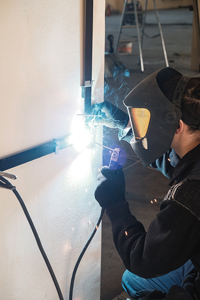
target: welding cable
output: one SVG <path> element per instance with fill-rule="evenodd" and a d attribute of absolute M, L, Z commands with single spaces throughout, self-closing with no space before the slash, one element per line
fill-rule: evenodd
<path fill-rule="evenodd" d="M 54 272 L 47 256 L 45 252 L 33 222 L 27 209 L 23 200 L 20 195 L 16 189 L 16 187 L 11 184 L 8 180 L 1 176 L 0 178 L 5 184 L 5 188 L 12 190 L 13 192 L 17 198 L 23 210 L 28 222 L 30 226 L 36 241 L 39 249 L 42 255 L 48 269 L 51 276 L 56 289 L 60 300 L 64 300 L 61 290 Z"/>
<path fill-rule="evenodd" d="M 93 238 L 99 226 L 105 211 L 105 208 L 102 208 L 101 211 L 101 213 L 94 229 L 90 237 L 84 247 L 81 253 L 78 258 L 73 271 L 70 284 L 69 299 L 70 300 L 72 300 L 73 296 L 73 290 L 75 278 L 76 273 L 79 265 L 84 254 Z"/>

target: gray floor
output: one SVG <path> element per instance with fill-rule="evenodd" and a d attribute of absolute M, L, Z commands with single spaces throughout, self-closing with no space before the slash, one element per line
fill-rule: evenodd
<path fill-rule="evenodd" d="M 130 205 L 132 213 L 143 223 L 146 229 L 151 221 L 155 216 L 159 209 L 159 205 L 164 195 L 168 189 L 168 180 L 161 174 L 149 168 L 143 169 L 142 165 L 135 156 L 129 145 L 125 142 L 119 142 L 115 131 L 106 129 L 104 133 L 104 144 L 112 148 L 118 146 L 124 149 L 124 152 L 127 156 L 127 160 L 124 166 L 124 170 L 126 181 L 126 195 Z M 161 44 L 159 37 L 152 39 L 145 37 L 143 45 L 143 52 L 145 64 L 145 71 L 142 73 L 138 64 L 138 45 L 136 42 L 133 47 L 134 51 L 134 55 L 130 56 L 119 56 L 121 60 L 130 73 L 130 77 L 124 76 L 128 73 L 120 72 L 114 77 L 106 78 L 105 83 L 105 98 L 125 110 L 123 106 L 122 101 L 125 96 L 134 86 L 151 73 L 166 66 L 165 65 Z M 172 10 L 163 10 L 159 12 L 170 67 L 174 68 L 186 75 L 191 76 L 199 76 L 199 74 L 190 70 L 191 43 L 192 35 L 192 24 L 193 12 L 188 9 L 174 9 Z M 105 213 L 103 218 L 102 229 L 102 236 L 103 240 L 102 247 L 102 267 L 101 290 L 101 300 L 111 300 L 122 292 L 121 279 L 123 273 L 125 269 L 114 246 L 112 239 L 111 226 L 108 218 Z M 106 17 L 106 37 L 110 34 L 114 34 L 114 44 L 115 42 L 120 20 L 120 14 L 114 16 Z M 156 35 L 158 31 L 154 12 L 148 12 L 146 33 L 150 36 Z M 105 164 L 109 157 L 109 151 L 105 150 Z M 109 49 L 109 44 L 106 38 L 106 53 Z M 135 35 L 137 34 L 129 29 L 128 34 Z"/>

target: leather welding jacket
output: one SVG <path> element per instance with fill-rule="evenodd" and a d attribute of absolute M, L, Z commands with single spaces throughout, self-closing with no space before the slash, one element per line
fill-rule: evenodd
<path fill-rule="evenodd" d="M 188 274 L 188 278 L 182 283 L 182 287 L 173 286 L 167 295 L 158 293 L 157 297 L 150 296 L 143 299 L 166 299 L 183 300 L 200 299 L 200 200 L 200 145 L 188 152 L 181 160 L 172 149 L 155 162 L 151 166 L 161 171 L 166 176 L 171 178 L 171 187 L 161 203 L 160 210 L 156 217 L 151 223 L 146 231 L 141 223 L 130 212 L 128 202 L 118 202 L 108 207 L 107 212 L 112 224 L 113 238 L 115 245 L 126 268 L 131 272 L 143 278 L 154 278 L 168 273 L 180 267 L 190 259 L 195 267 L 193 274 Z"/>

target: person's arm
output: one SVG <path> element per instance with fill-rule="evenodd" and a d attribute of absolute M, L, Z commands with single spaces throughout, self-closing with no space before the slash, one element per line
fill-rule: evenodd
<path fill-rule="evenodd" d="M 200 234 L 200 222 L 190 211 L 179 204 L 175 201 L 171 200 L 165 200 L 161 206 L 161 210 L 156 217 L 151 223 L 147 232 L 145 230 L 143 226 L 131 213 L 126 202 L 120 202 L 107 208 L 107 214 L 112 222 L 113 239 L 117 250 L 126 268 L 130 271 L 139 276 L 146 278 L 151 278 L 163 275 L 183 265 L 191 256 L 191 254 L 199 240 Z"/>
<path fill-rule="evenodd" d="M 164 200 L 161 205 L 161 210 L 156 217 L 151 223 L 147 231 L 145 231 L 143 224 L 136 219 L 136 217 L 131 214 L 128 203 L 123 195 L 125 187 L 121 172 L 120 178 L 107 178 L 107 175 L 103 172 L 106 176 L 102 177 L 96 191 L 95 196 L 100 205 L 105 208 L 112 224 L 113 239 L 117 250 L 126 268 L 130 271 L 139 276 L 146 278 L 151 278 L 163 275 L 183 265 L 191 256 L 200 238 L 200 222 L 194 211 L 192 211 L 191 207 L 196 209 L 192 202 L 189 210 L 181 199 L 193 190 L 193 196 L 191 201 L 195 203 L 199 203 L 198 199 L 200 191 L 199 188 L 199 183 L 194 187 L 187 182 L 180 186 L 174 196 L 174 199 Z"/>

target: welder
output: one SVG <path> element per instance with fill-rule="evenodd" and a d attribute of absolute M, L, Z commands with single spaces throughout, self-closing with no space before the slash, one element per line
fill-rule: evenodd
<path fill-rule="evenodd" d="M 98 177 L 98 183 L 95 193 L 95 197 L 101 207 L 105 208 L 112 225 L 113 239 L 117 250 L 126 268 L 122 278 L 122 286 L 132 299 L 164 299 L 185 300 L 200 299 L 200 78 L 193 78 L 185 76 L 171 68 L 164 68 L 150 75 L 135 87 L 126 97 L 123 102 L 127 108 L 128 114 L 126 114 L 116 107 L 107 102 L 95 106 L 93 111 L 96 115 L 92 121 L 94 125 L 102 124 L 106 126 L 119 129 L 119 138 L 129 142 L 133 150 L 142 161 L 145 168 L 149 165 L 158 170 L 171 179 L 169 191 L 162 201 L 159 212 L 149 226 L 147 231 L 131 212 L 125 197 L 125 181 L 122 169 L 115 171 L 103 167 Z"/>

